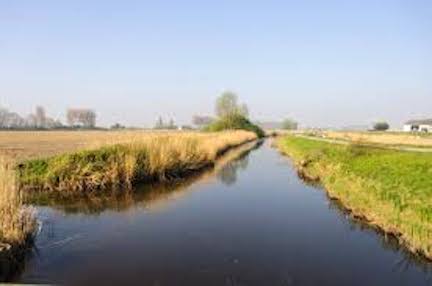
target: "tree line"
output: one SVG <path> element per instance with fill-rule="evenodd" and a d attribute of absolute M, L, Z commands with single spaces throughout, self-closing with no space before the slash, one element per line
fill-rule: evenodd
<path fill-rule="evenodd" d="M 66 116 L 67 124 L 63 124 L 60 120 L 49 117 L 46 113 L 45 108 L 41 106 L 37 106 L 34 113 L 24 116 L 4 108 L 0 107 L 0 129 L 50 129 L 73 128 L 86 128 L 90 129 L 96 127 L 96 123 L 97 115 L 92 109 L 68 109 Z"/>

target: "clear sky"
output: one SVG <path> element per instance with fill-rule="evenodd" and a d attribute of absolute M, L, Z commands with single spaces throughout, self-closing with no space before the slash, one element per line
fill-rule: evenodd
<path fill-rule="evenodd" d="M 0 104 L 21 113 L 30 113 L 36 105 L 44 105 L 50 115 L 62 118 L 67 107 L 90 107 L 97 111 L 101 124 L 110 124 L 116 121 L 130 125 L 153 125 L 158 115 L 173 117 L 180 123 L 188 123 L 192 114 L 212 114 L 215 96 L 226 90 L 233 90 L 248 105 L 253 119 L 276 120 L 286 117 L 293 117 L 305 125 L 322 126 L 338 126 L 369 123 L 374 120 L 385 119 L 397 125 L 413 117 L 432 117 L 432 0 L 411 0 L 281 1 L 226 0 L 210 1 L 138 1 L 78 0 L 68 1 L 0 0 Z"/>

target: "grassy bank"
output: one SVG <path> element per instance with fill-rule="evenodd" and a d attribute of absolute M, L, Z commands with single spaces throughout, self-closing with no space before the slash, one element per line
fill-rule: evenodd
<path fill-rule="evenodd" d="M 179 178 L 213 164 L 218 157 L 226 151 L 231 148 L 256 139 L 256 135 L 250 132 L 242 131 L 233 131 L 231 132 L 207 133 L 165 133 L 151 134 L 147 136 L 141 135 L 127 139 L 123 138 L 118 142 L 108 142 L 98 147 L 75 151 L 43 158 L 24 160 L 19 166 L 18 171 L 21 188 L 26 190 L 59 192 L 65 196 L 78 193 L 86 193 L 110 189 L 129 187 L 138 182 L 163 181 Z"/>
<path fill-rule="evenodd" d="M 230 150 L 218 158 L 213 167 L 194 174 L 183 179 L 172 182 L 155 183 L 139 185 L 134 188 L 134 192 L 127 192 L 105 193 L 97 196 L 83 197 L 82 196 L 67 198 L 54 196 L 46 193 L 40 193 L 36 196 L 31 196 L 31 203 L 38 206 L 48 206 L 61 211 L 66 214 L 83 213 L 88 214 L 97 215 L 107 210 L 114 211 L 123 211 L 132 207 L 143 207 L 150 211 L 163 208 L 179 198 L 182 198 L 194 192 L 200 188 L 189 188 L 194 184 L 206 183 L 217 179 L 218 175 L 227 171 L 235 173 L 238 171 L 238 165 L 240 161 L 264 142 L 261 141 L 254 141 Z"/>
<path fill-rule="evenodd" d="M 17 188 L 15 173 L 11 168 L 11 164 L 0 158 L 0 282 L 8 279 L 17 269 L 21 267 L 24 259 L 26 250 L 32 239 L 32 235 L 35 229 L 35 219 L 32 210 L 24 206 L 22 201 L 22 197 Z"/>
<path fill-rule="evenodd" d="M 409 152 L 363 147 L 352 145 L 339 145 L 290 136 L 279 139 L 278 145 L 281 150 L 295 160 L 301 174 L 313 180 L 320 180 L 330 196 L 337 199 L 356 216 L 362 217 L 370 223 L 395 236 L 412 251 L 422 254 L 432 260 L 432 154 Z"/>

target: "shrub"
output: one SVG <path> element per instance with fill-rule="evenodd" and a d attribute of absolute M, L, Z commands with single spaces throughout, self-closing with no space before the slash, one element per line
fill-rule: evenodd
<path fill-rule="evenodd" d="M 375 129 L 373 130 L 380 131 L 385 131 L 389 129 L 390 127 L 388 123 L 386 122 L 378 122 L 376 123 L 375 123 L 373 128 Z"/>
<path fill-rule="evenodd" d="M 258 126 L 250 122 L 251 121 L 242 115 L 238 114 L 234 114 L 227 116 L 223 117 L 215 121 L 206 128 L 206 130 L 212 132 L 216 132 L 226 130 L 245 130 L 253 132 L 260 138 L 265 137 L 265 132 Z"/>

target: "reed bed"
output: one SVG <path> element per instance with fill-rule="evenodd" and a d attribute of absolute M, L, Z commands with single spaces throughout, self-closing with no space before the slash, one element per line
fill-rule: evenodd
<path fill-rule="evenodd" d="M 107 136 L 105 141 L 91 141 L 75 151 L 47 157 L 39 156 L 41 158 L 24 160 L 18 167 L 20 188 L 29 191 L 43 191 L 56 192 L 66 195 L 81 193 L 93 193 L 101 190 L 120 189 L 130 188 L 134 184 L 138 182 L 165 181 L 179 178 L 213 164 L 218 157 L 226 151 L 231 148 L 256 139 L 256 135 L 252 132 L 240 131 L 230 131 L 228 132 L 208 133 L 188 132 L 184 133 L 176 132 L 128 133 L 118 132 L 124 136 Z"/>
<path fill-rule="evenodd" d="M 7 250 L 11 247 L 18 245 L 24 245 L 31 236 L 35 228 L 35 220 L 32 209 L 23 205 L 23 201 L 21 193 L 18 190 L 16 182 L 16 176 L 12 166 L 14 165 L 1 157 L 0 162 L 0 254 L 3 250 Z"/>

